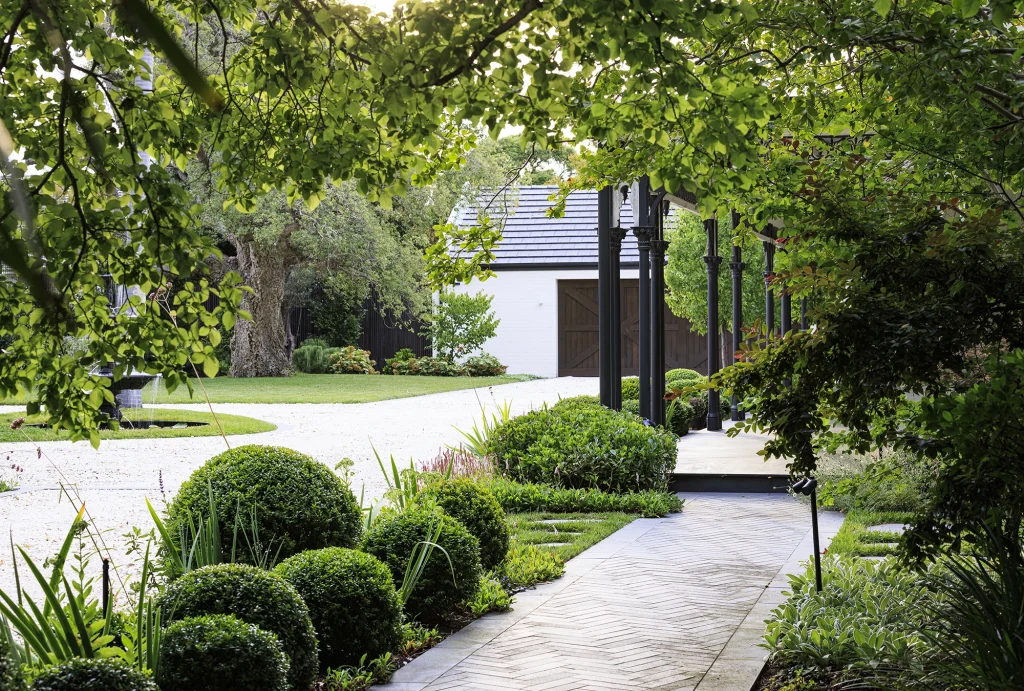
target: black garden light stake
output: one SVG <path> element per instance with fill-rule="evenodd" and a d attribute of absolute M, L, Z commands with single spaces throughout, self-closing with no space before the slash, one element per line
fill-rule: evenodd
<path fill-rule="evenodd" d="M 103 558 L 102 563 L 102 607 L 105 619 L 109 620 L 110 610 L 110 562 L 108 558 Z"/>
<path fill-rule="evenodd" d="M 812 530 L 816 589 L 819 594 L 822 590 L 822 583 L 820 559 L 820 552 L 816 495 L 817 480 L 812 477 L 805 477 L 792 485 L 793 491 L 810 497 L 811 502 L 812 520 Z"/>

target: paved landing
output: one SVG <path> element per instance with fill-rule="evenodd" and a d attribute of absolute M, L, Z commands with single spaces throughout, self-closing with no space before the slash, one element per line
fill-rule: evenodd
<path fill-rule="evenodd" d="M 748 691 L 764 663 L 764 651 L 757 647 L 769 611 L 781 598 L 785 573 L 798 569 L 798 562 L 811 556 L 809 508 L 784 495 L 690 494 L 683 512 L 663 519 L 639 519 L 568 563 L 564 578 L 518 595 L 512 613 L 485 616 L 397 672 L 389 685 L 374 687 L 380 691 L 567 691 L 571 690 L 620 691 Z M 825 516 L 824 534 L 834 534 L 842 517 Z"/>
<path fill-rule="evenodd" d="M 728 436 L 725 430 L 710 432 L 706 430 L 695 430 L 681 438 L 678 443 L 678 452 L 675 473 L 719 474 L 755 474 L 788 475 L 785 459 L 774 459 L 766 461 L 758 453 L 769 439 L 767 435 L 751 433 L 741 433 L 733 437 Z M 730 421 L 724 421 L 723 426 L 727 429 L 734 424 Z"/>

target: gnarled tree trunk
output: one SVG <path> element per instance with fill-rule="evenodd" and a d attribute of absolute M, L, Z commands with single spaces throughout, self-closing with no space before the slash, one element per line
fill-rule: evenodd
<path fill-rule="evenodd" d="M 237 250 L 238 269 L 246 285 L 253 289 L 252 293 L 245 292 L 240 308 L 252 314 L 252 321 L 239 319 L 235 325 L 231 345 L 232 363 L 230 373 L 233 377 L 258 377 L 285 376 L 290 373 L 290 361 L 288 356 L 282 312 L 285 284 L 293 253 L 288 242 L 293 228 L 289 227 L 272 245 L 260 243 L 247 236 L 234 236 L 232 240 Z"/>

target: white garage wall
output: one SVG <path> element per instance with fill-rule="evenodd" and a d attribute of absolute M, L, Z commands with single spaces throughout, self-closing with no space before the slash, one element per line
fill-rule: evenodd
<path fill-rule="evenodd" d="M 457 292 L 475 294 L 482 291 L 493 297 L 492 307 L 500 321 L 496 335 L 483 346 L 484 350 L 498 358 L 514 374 L 531 374 L 547 377 L 556 377 L 558 364 L 557 330 L 558 316 L 558 301 L 557 281 L 564 280 L 598 279 L 597 269 L 574 270 L 558 269 L 554 270 L 514 270 L 498 271 L 497 275 L 484 282 L 475 281 L 455 288 Z M 634 269 L 621 271 L 621 278 L 638 278 L 638 271 Z"/>

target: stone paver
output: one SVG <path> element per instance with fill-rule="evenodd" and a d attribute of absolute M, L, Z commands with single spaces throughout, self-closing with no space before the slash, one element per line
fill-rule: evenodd
<path fill-rule="evenodd" d="M 747 691 L 763 665 L 765 652 L 756 647 L 768 612 L 781 596 L 784 569 L 796 570 L 799 559 L 810 557 L 809 508 L 784 495 L 689 495 L 683 512 L 663 519 L 639 519 L 568 563 L 565 577 L 517 596 L 513 612 L 483 617 L 397 672 L 390 684 L 374 687 L 381 691 L 563 691 L 576 690 L 641 691 Z"/>
<path fill-rule="evenodd" d="M 757 454 L 769 439 L 767 435 L 745 432 L 733 437 L 727 437 L 726 432 L 734 423 L 726 419 L 723 424 L 724 430 L 712 432 L 705 430 L 692 431 L 680 440 L 678 445 L 679 451 L 675 473 L 758 474 L 787 475 L 786 461 L 782 459 L 772 459 L 767 461 Z"/>

